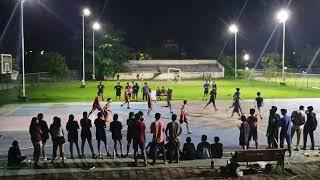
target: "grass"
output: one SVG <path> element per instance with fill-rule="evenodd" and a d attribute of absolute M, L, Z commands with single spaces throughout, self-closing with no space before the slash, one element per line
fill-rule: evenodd
<path fill-rule="evenodd" d="M 240 88 L 242 99 L 252 99 L 256 97 L 256 92 L 260 91 L 265 99 L 284 98 L 309 98 L 320 97 L 320 90 L 317 89 L 305 88 L 290 86 L 283 87 L 278 84 L 267 82 L 260 82 L 252 80 L 230 80 L 222 79 L 216 81 L 218 88 L 218 93 L 217 98 L 221 100 L 230 100 L 234 92 L 236 87 Z M 80 88 L 80 82 L 38 84 L 27 86 L 26 92 L 30 102 L 67 102 L 92 101 L 96 95 L 98 82 L 94 81 L 88 81 L 86 84 L 86 88 Z M 148 81 L 149 86 L 154 90 L 159 86 L 165 86 L 165 88 L 171 87 L 173 90 L 173 100 L 180 100 L 186 99 L 191 100 L 198 100 L 202 99 L 203 89 L 202 90 L 203 81 L 197 80 L 192 81 L 184 81 L 180 83 L 169 83 L 166 81 Z M 105 87 L 104 96 L 115 99 L 115 92 L 113 88 L 117 82 L 114 81 L 105 81 L 103 83 Z M 140 90 L 139 95 L 139 99 L 141 99 L 142 95 Z M 139 82 L 140 88 L 143 86 L 142 82 Z M 125 82 L 123 81 L 121 86 L 125 86 Z"/>

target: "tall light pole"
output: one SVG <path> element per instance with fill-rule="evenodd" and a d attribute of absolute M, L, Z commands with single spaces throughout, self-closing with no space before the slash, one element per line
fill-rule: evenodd
<path fill-rule="evenodd" d="M 100 29 L 101 27 L 99 23 L 98 22 L 94 22 L 92 26 L 93 32 L 93 38 L 92 36 L 93 44 L 93 49 L 92 47 L 93 53 L 93 68 L 92 77 L 94 81 L 95 79 L 95 31 L 101 30 Z"/>
<path fill-rule="evenodd" d="M 24 100 L 26 96 L 25 85 L 25 67 L 23 66 L 25 66 L 24 62 L 25 61 L 24 42 L 24 13 L 23 4 L 25 0 L 21 0 L 21 50 L 22 66 L 22 97 Z"/>
<path fill-rule="evenodd" d="M 87 8 L 84 8 L 82 13 L 82 17 L 83 31 L 83 60 L 82 64 L 83 62 L 83 67 L 82 71 L 83 71 L 82 83 L 82 87 L 85 87 L 85 17 L 87 17 L 91 15 L 91 11 Z"/>
<path fill-rule="evenodd" d="M 235 58 L 235 69 L 234 76 L 236 80 L 237 76 L 237 34 L 239 30 L 238 26 L 235 24 L 231 24 L 229 27 L 229 32 L 234 34 L 235 41 L 234 39 L 235 44 L 234 46 L 235 50 L 234 51 L 235 55 L 234 60 Z"/>
<path fill-rule="evenodd" d="M 286 21 L 288 20 L 289 16 L 289 11 L 286 9 L 281 9 L 276 15 L 276 20 L 277 18 L 278 22 L 283 24 L 283 44 L 282 49 L 283 47 L 282 52 L 282 83 L 285 84 L 285 42 L 286 26 Z"/>

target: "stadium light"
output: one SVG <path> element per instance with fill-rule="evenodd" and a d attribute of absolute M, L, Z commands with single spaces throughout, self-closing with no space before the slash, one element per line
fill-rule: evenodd
<path fill-rule="evenodd" d="M 82 61 L 83 65 L 83 72 L 82 83 L 81 87 L 85 87 L 85 34 L 84 36 L 85 32 L 85 17 L 87 17 L 91 15 L 91 11 L 87 8 L 84 8 L 82 12 L 82 16 L 83 30 L 83 63 Z"/>
<path fill-rule="evenodd" d="M 285 38 L 286 26 L 286 22 L 289 18 L 290 12 L 289 14 L 289 10 L 285 9 L 282 9 L 278 11 L 276 15 L 276 18 L 278 22 L 283 24 L 283 41 L 282 58 L 282 83 L 285 84 L 285 62 L 284 64 L 285 60 Z"/>
<path fill-rule="evenodd" d="M 239 30 L 238 26 L 235 24 L 231 24 L 229 27 L 229 32 L 234 34 L 235 38 L 234 36 L 235 40 L 235 47 L 234 45 L 235 49 L 234 52 L 235 54 L 235 58 L 234 56 L 235 62 L 235 69 L 234 76 L 236 80 L 237 76 L 237 34 Z"/>
<path fill-rule="evenodd" d="M 243 60 L 247 61 L 250 60 L 250 56 L 248 53 L 244 54 L 243 59 Z"/>
<path fill-rule="evenodd" d="M 94 22 L 92 26 L 93 32 L 93 38 L 92 36 L 93 44 L 93 50 L 92 48 L 93 52 L 93 68 L 92 77 L 94 81 L 95 79 L 95 31 L 96 31 L 100 30 L 101 26 L 98 22 Z"/>

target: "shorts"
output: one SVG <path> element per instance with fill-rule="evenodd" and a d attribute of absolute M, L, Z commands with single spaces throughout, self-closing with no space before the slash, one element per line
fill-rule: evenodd
<path fill-rule="evenodd" d="M 120 136 L 112 136 L 112 138 L 114 141 L 118 141 L 122 140 L 122 135 Z"/>
<path fill-rule="evenodd" d="M 171 142 L 169 140 L 168 147 L 171 151 L 177 152 L 175 151 L 179 151 L 180 147 L 180 142 L 173 142 L 175 141 Z"/>
<path fill-rule="evenodd" d="M 148 102 L 148 107 L 149 109 L 152 108 L 152 104 L 149 100 Z"/>
<path fill-rule="evenodd" d="M 204 90 L 204 94 L 208 94 L 210 92 L 208 90 Z"/>
<path fill-rule="evenodd" d="M 182 124 L 184 122 L 188 123 L 186 122 L 188 122 L 187 116 L 182 114 L 181 113 L 179 122 Z"/>
<path fill-rule="evenodd" d="M 116 96 L 121 96 L 121 92 L 116 92 Z"/>
<path fill-rule="evenodd" d="M 97 108 L 99 111 L 103 111 L 102 110 L 101 106 L 97 104 L 93 104 L 92 106 L 92 110 L 95 111 Z"/>
<path fill-rule="evenodd" d="M 134 140 L 133 144 L 133 148 L 136 153 L 138 150 L 139 147 L 141 151 L 141 152 L 145 151 L 145 142 L 141 142 Z"/>
<path fill-rule="evenodd" d="M 133 138 L 133 136 L 131 134 L 127 133 L 127 140 L 130 144 L 132 142 Z"/>
<path fill-rule="evenodd" d="M 65 139 L 62 135 L 62 137 L 58 137 L 52 138 L 53 145 L 61 145 L 65 143 Z"/>
<path fill-rule="evenodd" d="M 106 142 L 106 134 L 104 130 L 102 131 L 103 130 L 100 130 L 96 131 L 96 139 L 97 141 L 101 141 Z"/>
<path fill-rule="evenodd" d="M 82 130 L 81 135 L 81 140 L 84 141 L 87 139 L 89 141 L 93 140 L 92 139 L 92 136 L 91 131 L 87 132 L 83 132 Z"/>
<path fill-rule="evenodd" d="M 249 142 L 252 138 L 255 142 L 256 141 L 258 140 L 258 137 L 257 128 L 250 128 L 249 135 L 249 140 L 248 138 Z"/>

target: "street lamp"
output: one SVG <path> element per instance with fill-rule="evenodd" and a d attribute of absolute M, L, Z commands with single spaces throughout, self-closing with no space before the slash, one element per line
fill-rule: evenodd
<path fill-rule="evenodd" d="M 23 4 L 25 0 L 21 0 L 21 50 L 22 66 L 22 97 L 21 97 L 24 101 L 26 98 L 25 81 L 25 60 L 24 43 L 24 11 Z"/>
<path fill-rule="evenodd" d="M 250 60 L 250 55 L 247 53 L 245 53 L 243 57 L 243 60 L 247 61 Z"/>
<path fill-rule="evenodd" d="M 83 63 L 82 61 L 83 65 L 83 70 L 82 85 L 81 87 L 85 87 L 85 36 L 84 38 L 85 34 L 85 17 L 87 17 L 91 15 L 91 11 L 87 8 L 84 8 L 82 14 L 83 31 Z"/>
<path fill-rule="evenodd" d="M 239 30 L 238 26 L 235 24 L 231 24 L 229 27 L 229 32 L 234 34 L 235 36 L 235 51 L 234 49 L 235 55 L 235 73 L 234 75 L 236 80 L 237 76 L 237 34 Z"/>
<path fill-rule="evenodd" d="M 101 30 L 100 29 L 101 27 L 99 23 L 98 22 L 94 22 L 92 26 L 93 30 L 93 39 L 92 37 L 93 41 L 93 72 L 92 77 L 94 81 L 95 79 L 95 31 Z"/>
<path fill-rule="evenodd" d="M 283 24 L 283 41 L 282 58 L 282 83 L 285 84 L 285 66 L 284 68 L 285 64 L 284 65 L 285 57 L 285 38 L 286 26 L 286 22 L 289 18 L 289 14 L 290 14 L 288 10 L 286 9 L 281 9 L 281 11 L 280 9 L 276 15 L 276 18 L 278 22 Z"/>

